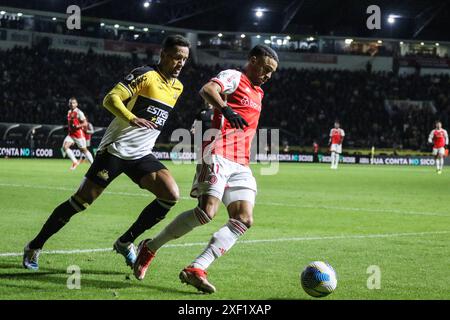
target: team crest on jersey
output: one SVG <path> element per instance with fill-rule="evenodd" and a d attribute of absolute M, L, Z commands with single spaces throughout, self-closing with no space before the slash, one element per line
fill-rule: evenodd
<path fill-rule="evenodd" d="M 218 180 L 218 178 L 214 175 L 212 175 L 209 180 L 210 181 L 208 181 L 210 185 L 216 184 Z"/>
<path fill-rule="evenodd" d="M 130 82 L 134 79 L 134 75 L 131 73 L 125 77 L 125 80 Z"/>
<path fill-rule="evenodd" d="M 98 177 L 105 181 L 107 181 L 109 178 L 109 174 L 107 170 L 105 169 L 102 170 L 97 173 L 97 175 Z"/>

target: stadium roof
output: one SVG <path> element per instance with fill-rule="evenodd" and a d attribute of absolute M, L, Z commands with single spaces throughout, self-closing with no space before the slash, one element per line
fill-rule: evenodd
<path fill-rule="evenodd" d="M 278 32 L 298 34 L 347 36 L 361 37 L 414 39 L 450 41 L 450 0 L 385 0 L 381 1 L 365 0 L 245 0 L 104 0 L 2 0 L 3 5 L 12 7 L 64 13 L 69 5 L 76 4 L 82 8 L 82 14 L 92 17 L 104 18 L 201 30 L 219 31 Z M 368 6 L 377 4 L 381 10 L 381 30 L 369 30 L 366 26 L 366 21 L 369 16 L 366 12 Z M 389 15 L 395 17 L 392 24 L 388 22 Z M 143 6 L 148 1 L 147 7 Z"/>

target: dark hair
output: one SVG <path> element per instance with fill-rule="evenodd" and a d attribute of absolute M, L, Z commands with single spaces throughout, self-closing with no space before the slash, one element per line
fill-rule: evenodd
<path fill-rule="evenodd" d="M 180 35 L 169 35 L 171 36 L 167 36 L 163 41 L 162 46 L 163 50 L 165 50 L 173 48 L 176 46 L 188 47 L 189 49 L 191 46 L 189 40 L 184 37 Z"/>
<path fill-rule="evenodd" d="M 279 59 L 277 53 L 271 47 L 264 45 L 257 45 L 251 49 L 248 55 L 248 58 L 253 57 L 251 56 L 262 57 L 267 56 L 273 59 L 278 63 L 279 63 Z"/>
<path fill-rule="evenodd" d="M 436 119 L 435 124 L 440 123 L 442 124 L 442 121 L 441 120 L 437 120 Z"/>

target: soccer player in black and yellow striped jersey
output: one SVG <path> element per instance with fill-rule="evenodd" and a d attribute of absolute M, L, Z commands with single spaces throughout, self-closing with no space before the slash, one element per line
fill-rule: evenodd
<path fill-rule="evenodd" d="M 37 236 L 24 247 L 23 266 L 28 269 L 37 270 L 39 254 L 46 241 L 66 224 L 73 215 L 84 210 L 95 201 L 109 184 L 123 172 L 137 184 L 155 195 L 156 199 L 145 208 L 134 223 L 114 244 L 114 249 L 124 256 L 127 264 L 132 266 L 137 256 L 133 242 L 137 237 L 163 219 L 179 198 L 178 186 L 168 170 L 151 152 L 155 142 L 183 90 L 181 82 L 177 79 L 189 56 L 190 43 L 183 36 L 167 36 L 163 43 L 159 62 L 155 67 L 146 66 L 135 69 L 112 89 L 103 100 L 104 107 L 116 116 L 108 127 L 99 146 L 94 162 L 86 174 L 77 192 L 71 197 L 56 208 L 46 222 Z"/>

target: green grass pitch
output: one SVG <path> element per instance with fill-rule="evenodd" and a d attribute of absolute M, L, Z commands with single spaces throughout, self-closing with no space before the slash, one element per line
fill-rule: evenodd
<path fill-rule="evenodd" d="M 255 224 L 232 250 L 215 262 L 209 269 L 209 278 L 219 291 L 212 295 L 200 294 L 193 288 L 181 284 L 178 278 L 179 271 L 199 254 L 210 237 L 228 219 L 223 205 L 215 220 L 161 249 L 143 281 L 136 280 L 122 258 L 111 250 L 113 242 L 133 222 L 140 212 L 155 197 L 132 183 L 126 176 L 120 176 L 88 210 L 74 217 L 69 224 L 47 243 L 45 250 L 62 250 L 62 253 L 42 253 L 40 260 L 40 271 L 31 272 L 21 267 L 21 254 L 23 247 L 38 231 L 54 208 L 69 197 L 77 188 L 88 166 L 84 163 L 73 172 L 69 171 L 70 162 L 66 160 L 39 160 L 1 159 L 0 165 L 0 299 L 312 299 L 300 288 L 299 273 L 308 262 L 324 259 L 336 269 L 338 277 L 338 289 L 325 299 L 449 299 L 450 275 L 450 168 L 439 176 L 432 167 L 410 167 L 341 165 L 337 171 L 330 170 L 328 165 L 310 164 L 280 164 L 278 175 L 260 175 L 261 164 L 252 166 L 259 188 L 254 214 Z M 176 165 L 166 162 L 180 187 L 182 199 L 163 221 L 141 237 L 152 237 L 179 213 L 194 206 L 196 202 L 188 197 L 195 165 Z M 77 265 L 81 271 L 81 289 L 67 289 L 67 267 Z M 370 266 L 378 266 L 380 271 L 380 289 L 368 288 L 376 275 L 367 272 Z M 65 252 L 86 248 L 85 252 Z M 96 252 L 90 249 L 104 249 Z"/>

